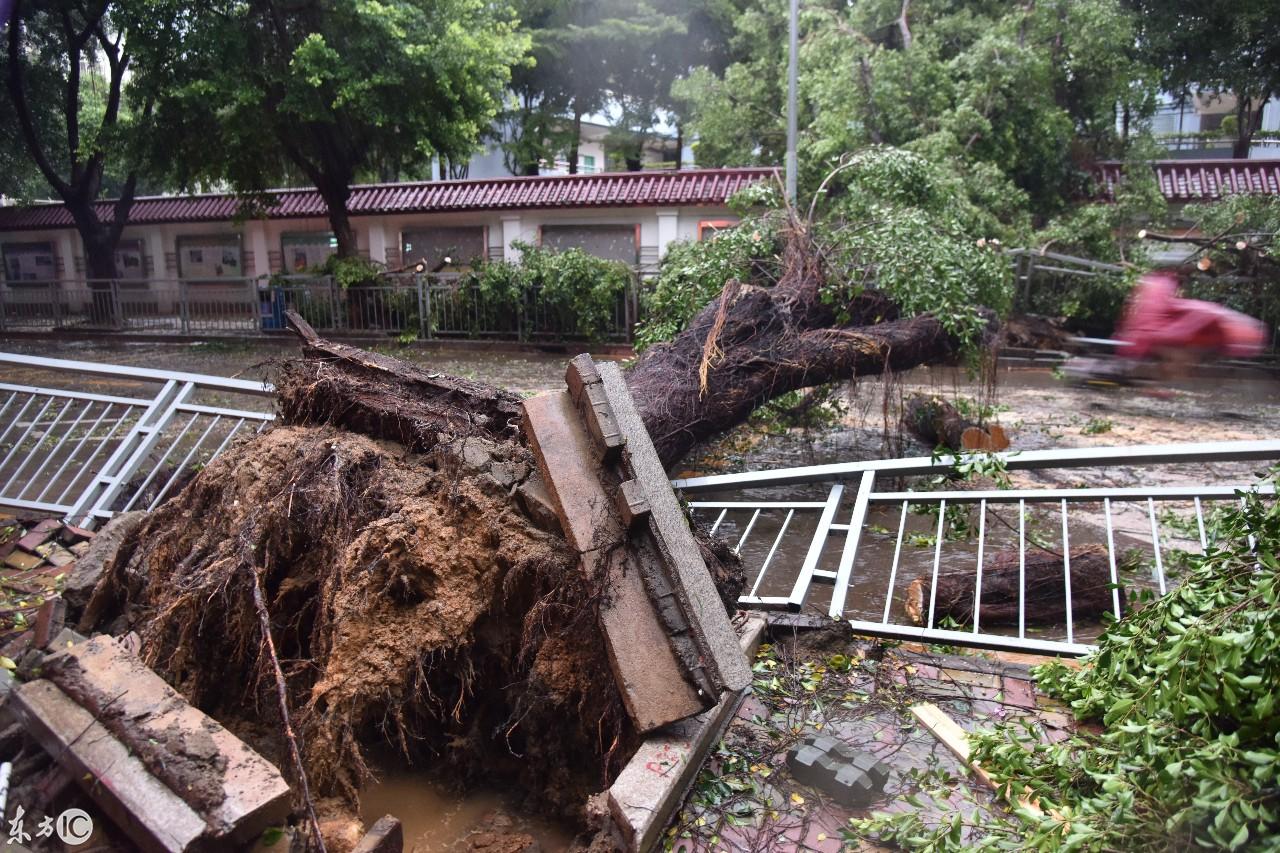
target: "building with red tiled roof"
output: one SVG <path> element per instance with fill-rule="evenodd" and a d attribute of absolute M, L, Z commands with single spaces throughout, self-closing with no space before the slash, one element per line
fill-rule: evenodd
<path fill-rule="evenodd" d="M 724 168 L 363 185 L 353 187 L 348 208 L 362 255 L 393 268 L 424 260 L 429 268 L 464 265 L 474 258 L 514 258 L 518 242 L 565 248 L 574 246 L 642 268 L 653 267 L 673 240 L 693 240 L 737 220 L 725 204 L 730 196 L 751 184 L 775 179 L 776 170 L 767 168 Z M 269 192 L 265 207 L 247 215 L 238 198 L 229 194 L 145 197 L 134 200 L 117 257 L 122 279 L 213 281 L 252 278 L 316 267 L 333 249 L 323 201 L 316 190 L 288 188 Z M 83 250 L 67 209 L 59 203 L 0 209 L 0 243 L 7 282 L 84 278 Z M 109 222 L 113 202 L 101 201 L 98 214 Z"/>

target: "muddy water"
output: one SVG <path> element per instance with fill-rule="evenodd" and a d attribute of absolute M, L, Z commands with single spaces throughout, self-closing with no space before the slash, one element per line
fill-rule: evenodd
<path fill-rule="evenodd" d="M 474 791 L 462 796 L 450 791 L 424 774 L 416 773 L 385 774 L 381 780 L 361 792 L 361 816 L 367 827 L 387 813 L 398 817 L 403 825 L 405 853 L 441 853 L 470 848 L 460 844 L 473 831 L 495 829 L 492 815 L 502 813 L 511 818 L 511 825 L 500 831 L 532 835 L 545 853 L 553 853 L 567 849 L 572 839 L 570 834 L 557 824 L 535 817 L 518 814 L 513 798 L 494 791 Z"/>

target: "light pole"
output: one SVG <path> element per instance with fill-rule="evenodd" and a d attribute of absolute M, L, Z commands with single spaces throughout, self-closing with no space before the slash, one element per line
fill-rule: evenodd
<path fill-rule="evenodd" d="M 788 202 L 794 204 L 796 200 L 797 186 L 797 161 L 796 148 L 798 132 L 797 105 L 798 49 L 798 14 L 799 0 L 790 0 L 787 123 L 787 146 L 785 168 L 785 191 Z"/>

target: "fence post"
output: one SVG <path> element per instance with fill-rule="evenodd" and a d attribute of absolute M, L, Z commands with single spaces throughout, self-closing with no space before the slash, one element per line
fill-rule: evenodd
<path fill-rule="evenodd" d="M 429 339 L 430 333 L 429 300 L 428 277 L 422 274 L 415 274 L 414 278 L 416 287 L 419 319 L 419 337 L 424 340 Z"/>
<path fill-rule="evenodd" d="M 265 331 L 264 324 L 264 319 L 256 280 L 252 278 L 245 278 L 249 295 L 249 303 L 254 331 L 261 333 Z"/>
<path fill-rule="evenodd" d="M 327 283 L 332 311 L 332 324 L 335 331 L 343 329 L 346 320 L 345 311 L 345 307 L 341 304 L 340 293 L 337 286 L 336 277 L 331 274 L 325 277 Z"/>
<path fill-rule="evenodd" d="M 178 292 L 179 309 L 180 319 L 180 328 L 183 335 L 189 334 L 190 326 L 190 314 L 188 300 L 188 286 L 186 281 L 182 279 L 176 280 Z"/>
<path fill-rule="evenodd" d="M 49 281 L 48 288 L 50 296 L 50 301 L 53 307 L 53 313 L 54 329 L 61 329 L 61 281 Z"/>
<path fill-rule="evenodd" d="M 127 328 L 127 323 L 123 313 L 123 305 L 120 297 L 119 282 L 115 279 L 110 280 L 110 288 L 112 308 L 112 327 L 118 329 L 123 329 Z"/>
<path fill-rule="evenodd" d="M 1022 311 L 1027 312 L 1031 310 L 1030 300 L 1031 280 L 1035 262 L 1033 254 L 1029 253 L 1024 255 L 1023 276 L 1023 302 Z"/>
<path fill-rule="evenodd" d="M 6 281 L 0 281 L 0 331 L 6 330 L 6 317 L 7 311 L 5 294 L 8 286 Z"/>

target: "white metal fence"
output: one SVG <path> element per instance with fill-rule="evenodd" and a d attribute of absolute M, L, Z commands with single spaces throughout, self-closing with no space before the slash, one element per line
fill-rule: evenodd
<path fill-rule="evenodd" d="M 220 454 L 234 439 L 262 430 L 274 417 L 269 408 L 273 388 L 260 382 L 194 374 L 0 353 L 0 364 L 7 379 L 16 368 L 46 376 L 48 386 L 0 382 L 0 506 L 58 515 L 82 526 L 92 526 L 119 511 L 153 508 L 176 490 L 195 469 Z M 120 388 L 122 393 L 101 393 L 85 390 L 88 381 Z"/>
<path fill-rule="evenodd" d="M 746 607 L 813 609 L 850 621 L 857 631 L 894 638 L 1060 654 L 1082 654 L 1091 648 L 1087 638 L 1101 629 L 1098 618 L 1082 626 L 1073 590 L 1072 554 L 1086 543 L 1105 550 L 1111 614 L 1118 617 L 1122 610 L 1121 586 L 1138 594 L 1163 595 L 1171 586 L 1169 556 L 1171 544 L 1191 549 L 1208 547 L 1205 508 L 1224 501 L 1239 501 L 1246 492 L 1274 495 L 1271 485 L 1250 482 L 1140 487 L 1025 488 L 993 490 L 933 489 L 923 483 L 953 472 L 956 459 L 925 457 L 816 466 L 674 480 L 673 485 L 690 496 L 718 492 L 717 498 L 692 500 L 691 509 L 719 535 L 728 534 L 747 565 L 749 588 L 739 601 Z M 1280 459 L 1280 440 L 1080 449 L 995 455 L 1007 471 L 1135 466 L 1148 473 L 1170 465 Z M 1000 626 L 984 623 L 984 581 L 998 548 L 1018 565 L 1016 621 Z M 1026 559 L 1030 548 L 1057 556 L 1061 581 L 1049 592 L 1051 609 L 1064 617 L 1053 624 L 1040 625 L 1028 608 L 1045 607 L 1045 599 L 1027 597 Z M 945 624 L 935 609 L 939 576 L 965 574 L 968 624 Z M 910 617 L 904 598 L 913 579 L 929 590 L 917 621 Z M 1122 573 L 1132 548 L 1143 558 L 1138 573 Z M 903 490 L 900 479 L 916 483 L 916 490 Z M 950 535 L 958 522 L 965 535 Z M 796 487 L 813 493 L 795 498 Z"/>

